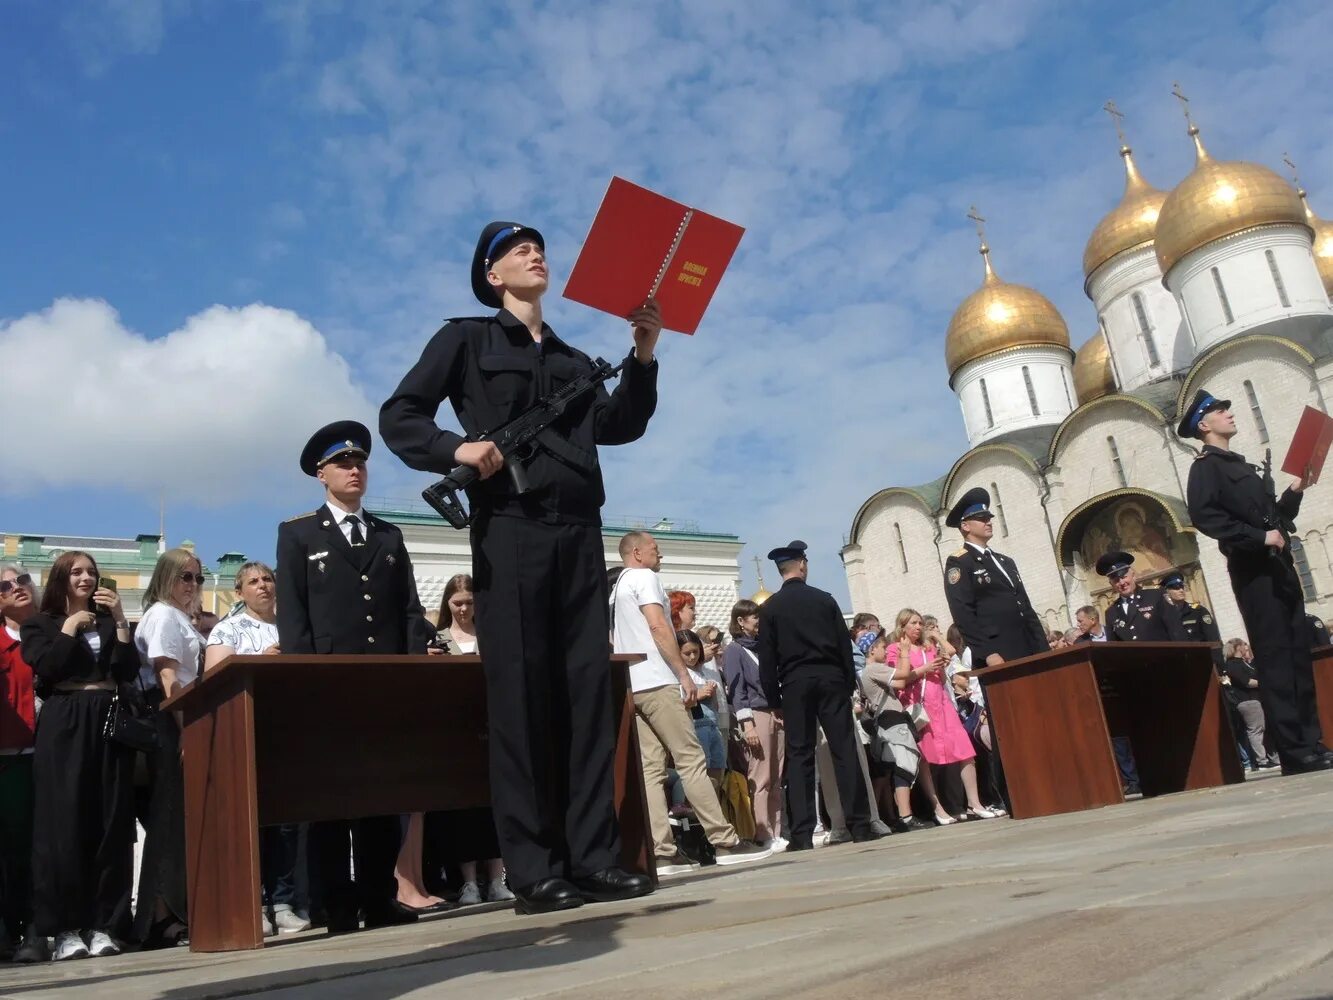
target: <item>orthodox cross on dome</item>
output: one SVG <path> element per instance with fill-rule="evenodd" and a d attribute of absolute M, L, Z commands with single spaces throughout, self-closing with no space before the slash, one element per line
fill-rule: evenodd
<path fill-rule="evenodd" d="M 1123 125 L 1124 114 L 1118 110 L 1114 100 L 1108 100 L 1102 109 L 1111 117 L 1117 133 L 1122 148 L 1128 145 L 1122 125 Z"/>
<path fill-rule="evenodd" d="M 989 255 L 990 249 L 987 243 L 984 225 L 987 220 L 980 214 L 976 206 L 972 204 L 966 217 L 974 222 L 980 243 L 980 254 L 982 255 L 985 267 L 985 280 L 989 282 L 998 280 L 993 269 Z"/>
<path fill-rule="evenodd" d="M 756 568 L 756 573 L 760 591 L 766 589 L 763 581 L 762 572 L 762 558 L 758 555 L 756 555 L 752 558 Z"/>
<path fill-rule="evenodd" d="M 1284 152 L 1283 157 L 1283 162 L 1290 169 L 1293 182 L 1299 190 L 1300 184 L 1297 166 L 1291 158 L 1289 152 Z"/>
<path fill-rule="evenodd" d="M 1209 157 L 1200 137 L 1200 130 L 1192 118 L 1189 106 L 1189 99 L 1183 92 L 1179 83 L 1175 81 L 1171 94 L 1180 102 L 1183 113 L 1188 124 L 1188 133 L 1193 139 L 1196 149 L 1196 157 L 1199 162 L 1207 161 Z"/>

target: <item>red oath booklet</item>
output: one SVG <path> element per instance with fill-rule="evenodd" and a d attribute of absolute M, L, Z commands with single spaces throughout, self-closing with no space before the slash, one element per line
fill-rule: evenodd
<path fill-rule="evenodd" d="M 1314 482 L 1318 481 L 1323 466 L 1333 440 L 1333 418 L 1321 411 L 1307 405 L 1300 420 L 1282 467 L 1282 471 L 1300 478 L 1307 467 L 1312 468 Z"/>
<path fill-rule="evenodd" d="M 661 308 L 664 328 L 693 335 L 744 233 L 742 228 L 614 176 L 562 294 L 566 297 L 623 318 L 655 295 Z"/>

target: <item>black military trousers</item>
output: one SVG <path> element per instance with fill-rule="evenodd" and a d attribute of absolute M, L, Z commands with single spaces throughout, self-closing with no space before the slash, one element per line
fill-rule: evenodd
<path fill-rule="evenodd" d="M 1310 632 L 1298 578 L 1285 560 L 1276 555 L 1231 559 L 1228 566 L 1232 585 L 1249 637 L 1260 682 L 1259 692 L 1267 730 L 1273 734 L 1280 759 L 1292 759 L 1311 754 L 1321 739 L 1312 666 Z"/>
<path fill-rule="evenodd" d="M 341 820 L 315 822 L 310 824 L 308 846 L 312 876 L 318 881 L 329 923 L 354 923 L 358 909 L 372 922 L 388 913 L 397 895 L 394 869 L 401 842 L 400 817 L 392 815 L 363 818 L 349 821 Z M 349 857 L 356 868 L 354 882 L 349 867 Z"/>
<path fill-rule="evenodd" d="M 786 739 L 786 776 L 788 791 L 790 842 L 800 845 L 809 845 L 816 822 L 815 783 L 815 751 L 818 725 L 823 728 L 832 758 L 838 789 L 844 808 L 848 828 L 856 836 L 870 831 L 869 804 L 854 741 L 858 739 L 855 732 L 847 682 L 840 672 L 831 667 L 818 673 L 804 671 L 781 681 L 782 710 Z"/>
<path fill-rule="evenodd" d="M 478 639 L 487 678 L 491 793 L 496 830 L 510 883 L 521 889 L 544 877 L 581 877 L 619 863 L 620 843 L 613 802 L 614 732 L 611 689 L 608 595 L 601 529 L 593 525 L 553 524 L 523 518 L 482 515 L 472 526 L 472 543 Z"/>

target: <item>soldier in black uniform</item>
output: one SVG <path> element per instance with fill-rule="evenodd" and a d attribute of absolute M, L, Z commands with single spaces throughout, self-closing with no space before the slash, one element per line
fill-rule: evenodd
<path fill-rule="evenodd" d="M 1190 601 L 1186 591 L 1183 575 L 1174 571 L 1164 579 L 1162 584 L 1165 595 L 1179 613 L 1181 625 L 1189 641 L 1214 643 L 1212 651 L 1215 666 L 1220 675 L 1224 665 L 1220 631 L 1209 609 L 1200 603 Z"/>
<path fill-rule="evenodd" d="M 1133 557 L 1128 552 L 1118 551 L 1104 554 L 1096 562 L 1096 571 L 1110 580 L 1118 596 L 1108 608 L 1105 619 L 1108 636 L 1113 641 L 1192 641 L 1182 626 L 1180 612 L 1157 587 L 1144 587 L 1138 584 L 1136 574 L 1132 567 Z"/>
<path fill-rule="evenodd" d="M 549 285 L 543 237 L 532 228 L 497 221 L 484 228 L 475 250 L 471 276 L 474 295 L 497 314 L 447 321 L 380 411 L 380 432 L 386 443 L 409 467 L 444 475 L 461 463 L 477 469 L 481 479 L 468 489 L 479 648 L 483 651 L 488 685 L 492 805 L 504 860 L 519 912 L 540 912 L 650 893 L 652 880 L 617 868 L 621 845 L 613 807 L 613 732 L 608 632 L 608 592 L 600 513 L 605 497 L 597 447 L 631 442 L 642 436 L 656 407 L 657 364 L 653 355 L 661 327 L 660 309 L 651 300 L 630 315 L 635 345 L 613 394 L 602 389 L 572 405 L 539 439 L 532 453 L 521 460 L 532 491 L 519 495 L 494 443 L 474 440 L 523 412 L 538 398 L 591 370 L 589 357 L 562 340 L 542 320 L 541 297 Z M 436 426 L 436 411 L 447 398 L 467 436 Z"/>
<path fill-rule="evenodd" d="M 1237 431 L 1229 400 L 1218 399 L 1201 389 L 1184 412 L 1176 431 L 1181 437 L 1202 439 L 1204 446 L 1191 468 L 1186 492 L 1191 521 L 1203 533 L 1218 540 L 1221 552 L 1226 556 L 1233 588 L 1262 677 L 1259 689 L 1267 726 L 1273 732 L 1284 775 L 1333 768 L 1333 755 L 1323 746 L 1314 686 L 1310 634 L 1301 586 L 1288 545 L 1288 530 L 1298 512 L 1303 491 L 1310 484 L 1308 476 L 1294 483 L 1277 500 L 1270 481 L 1228 446 Z"/>
<path fill-rule="evenodd" d="M 410 559 L 399 529 L 360 508 L 367 485 L 366 461 L 372 444 L 369 429 L 356 421 L 341 421 L 322 428 L 311 437 L 301 455 L 300 468 L 325 486 L 326 502 L 319 509 L 281 523 L 277 533 L 278 644 L 284 654 L 385 654 L 424 653 L 433 631 L 426 620 L 419 600 Z M 357 930 L 359 910 L 367 928 L 412 922 L 417 918 L 398 907 L 394 867 L 400 840 L 398 816 L 312 823 L 308 842 L 313 872 L 323 892 L 330 934 Z M 355 859 L 355 884 L 349 876 L 349 834 Z"/>
<path fill-rule="evenodd" d="M 815 748 L 818 727 L 822 727 L 832 756 L 837 785 L 853 840 L 859 842 L 880 838 L 871 824 L 868 799 L 855 746 L 856 737 L 850 703 L 857 681 L 843 613 L 832 595 L 808 585 L 807 545 L 799 540 L 768 552 L 783 580 L 782 587 L 759 608 L 758 656 L 761 682 L 769 707 L 781 712 L 786 735 L 786 769 L 790 815 L 789 851 L 811 849 L 816 816 L 815 791 Z"/>
<path fill-rule="evenodd" d="M 993 531 L 988 492 L 979 487 L 967 491 L 946 517 L 946 526 L 960 528 L 965 545 L 947 558 L 945 565 L 946 597 L 951 614 L 972 654 L 973 669 L 1048 651 L 1050 647 L 1042 624 L 1031 604 L 1014 560 L 988 547 Z"/>

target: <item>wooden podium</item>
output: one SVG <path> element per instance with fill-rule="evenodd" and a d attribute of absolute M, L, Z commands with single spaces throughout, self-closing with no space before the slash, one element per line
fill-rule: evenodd
<path fill-rule="evenodd" d="M 1333 646 L 1324 646 L 1313 649 L 1313 668 L 1318 716 L 1326 747 L 1333 738 Z"/>
<path fill-rule="evenodd" d="M 258 827 L 275 824 L 477 807 L 489 804 L 486 686 L 480 656 L 430 656 L 276 655 L 231 657 L 162 704 L 163 709 L 182 712 L 190 947 L 195 952 L 262 948 Z M 628 669 L 638 655 L 612 656 L 612 692 L 616 724 L 615 803 L 622 839 L 622 867 L 656 877 Z"/>
<path fill-rule="evenodd" d="M 1110 737 L 1129 737 L 1145 796 L 1242 782 L 1244 777 L 1232 728 L 1212 659 L 1212 646 L 1201 643 L 1106 642 L 1081 644 L 973 671 L 982 683 L 1010 794 L 1012 816 L 1020 819 L 1095 808 L 1125 801 Z"/>

